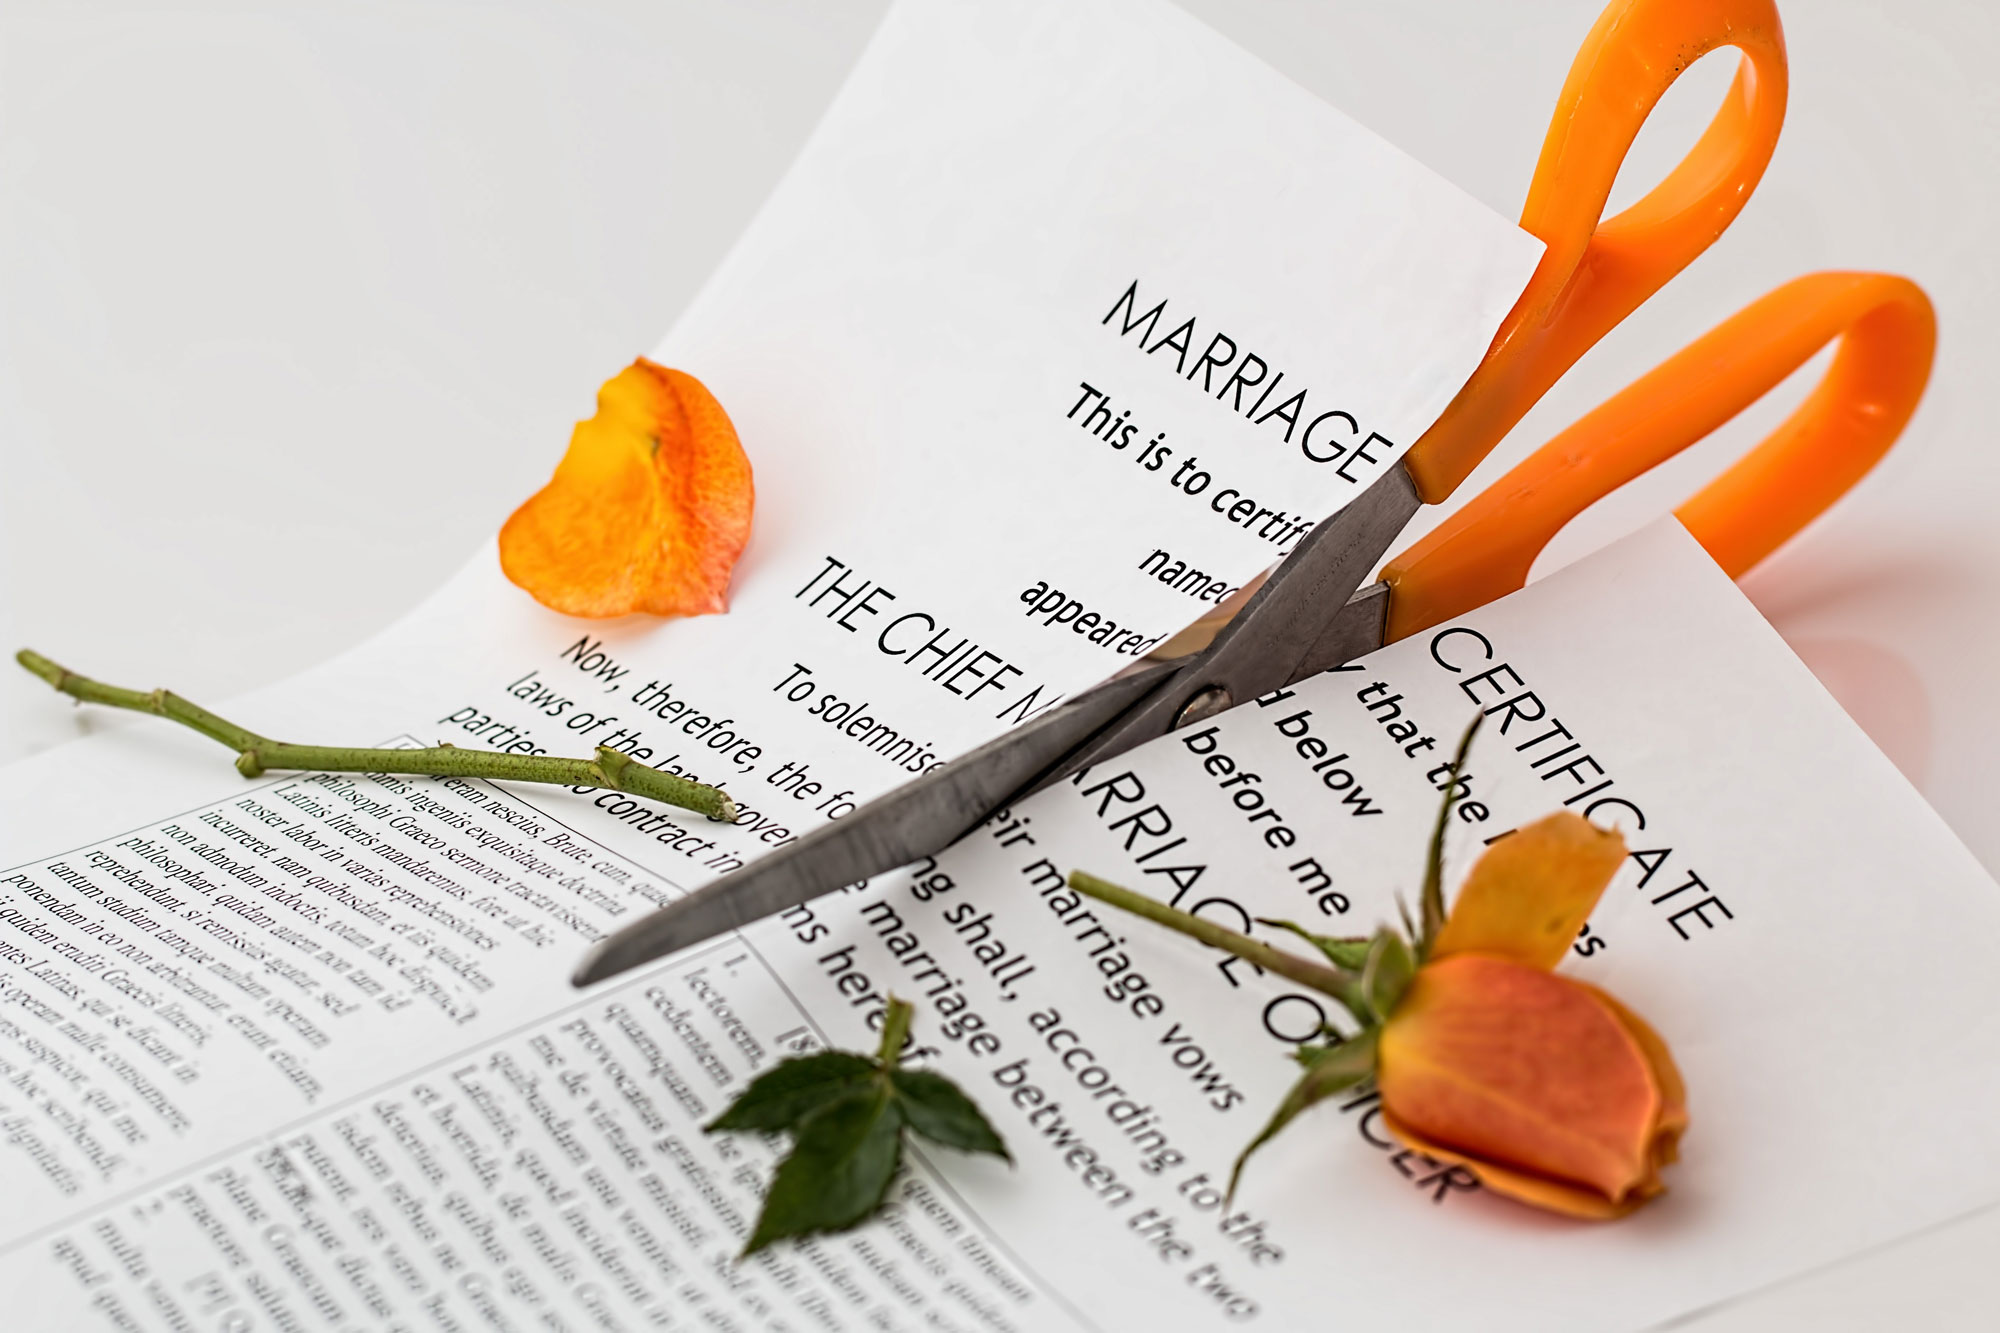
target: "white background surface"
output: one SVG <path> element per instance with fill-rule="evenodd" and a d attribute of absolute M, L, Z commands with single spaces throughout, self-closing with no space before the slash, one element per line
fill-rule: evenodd
<path fill-rule="evenodd" d="M 789 162 L 873 27 L 880 0 L 439 5 L 319 3 L 163 7 L 13 0 L 0 9 L 0 645 L 31 644 L 92 675 L 216 700 L 305 666 L 387 624 L 445 576 L 545 477 L 601 379 L 658 339 Z M 2000 194 L 2000 8 L 1975 1 L 1792 0 L 1784 8 L 1794 79 L 1785 135 L 1757 196 L 1719 244 L 1580 364 L 1469 484 L 1476 487 L 1655 361 L 1776 283 L 1817 267 L 1882 268 L 1916 277 L 1939 305 L 1941 352 L 1929 397 L 1899 447 L 1848 501 L 1745 581 L 1758 606 L 1991 868 L 2000 870 L 2000 567 L 2000 458 L 1978 399 L 2000 361 L 2000 285 L 1992 240 Z M 1505 214 L 1516 214 L 1558 86 L 1598 0 L 1189 1 L 1205 20 Z M 1991 1329 L 2000 1319 L 2000 1215 L 1990 1212 L 1699 1317 L 1699 1329 Z M 1798 398 L 1803 382 L 1573 526 L 1546 560 L 1589 550 L 1677 501 Z M 1613 204 L 1635 197 L 1690 143 L 1727 82 L 1731 57 L 1717 56 L 1684 76 L 1642 138 Z M 76 734 L 84 720 L 10 672 L 0 674 L 0 759 Z"/>

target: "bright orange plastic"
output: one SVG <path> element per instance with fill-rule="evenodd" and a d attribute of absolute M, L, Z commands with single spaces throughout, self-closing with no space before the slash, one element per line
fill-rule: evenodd
<path fill-rule="evenodd" d="M 1442 502 L 1519 419 L 1587 349 L 1709 246 L 1737 216 L 1762 175 L 1775 147 L 1786 104 L 1788 80 L 1782 31 L 1772 0 L 1614 0 L 1596 22 L 1574 61 L 1557 104 L 1521 217 L 1521 226 L 1547 244 L 1545 256 L 1481 363 L 1439 419 L 1411 449 L 1405 461 L 1422 500 Z M 1680 164 L 1644 198 L 1609 220 L 1599 220 L 1620 166 L 1651 110 L 1680 73 L 1702 56 L 1726 45 L 1744 53 L 1734 83 L 1708 128 Z"/>
<path fill-rule="evenodd" d="M 1838 335 L 1842 341 L 1822 381 L 1798 408 L 1760 444 L 1675 512 L 1729 575 L 1737 577 L 1782 544 L 1865 475 L 1902 432 L 1927 384 L 1935 343 L 1935 316 L 1926 294 L 1908 279 L 1883 274 L 1826 272 L 1798 278 L 1748 306 L 1555 437 L 1386 567 L 1383 579 L 1392 586 L 1387 639 L 1393 641 L 1469 611 L 1524 585 L 1533 560 L 1559 529 L 1589 505 L 1710 433 L 1767 392 Z"/>

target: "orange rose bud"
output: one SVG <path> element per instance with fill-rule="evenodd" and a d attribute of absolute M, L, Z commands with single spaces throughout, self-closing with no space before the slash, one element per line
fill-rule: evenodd
<path fill-rule="evenodd" d="M 724 612 L 730 574 L 749 537 L 754 495 L 750 465 L 728 416 L 696 378 L 640 358 L 599 389 L 597 415 L 578 424 L 551 481 L 510 516 L 499 536 L 500 559 L 505 576 L 550 609 L 576 616 L 608 617 L 640 612 L 666 617 Z"/>
<path fill-rule="evenodd" d="M 1638 1017 L 1596 987 L 1553 974 L 1625 857 L 1624 839 L 1571 813 L 1558 812 L 1492 845 L 1473 867 L 1423 966 L 1381 1031 L 1376 1075 L 1386 1123 L 1399 1140 L 1440 1160 L 1463 1164 L 1493 1191 L 1576 1217 L 1607 1218 L 1622 1215 L 1663 1190 L 1658 1170 L 1675 1159 L 1677 1141 L 1688 1124 L 1684 1087 L 1665 1043 Z"/>
<path fill-rule="evenodd" d="M 1663 1190 L 1658 1168 L 1674 1159 L 1676 1143 L 1687 1122 L 1683 1087 L 1665 1046 L 1645 1025 L 1594 987 L 1501 958 L 1462 954 L 1423 967 L 1381 1033 L 1376 1076 L 1388 1128 L 1407 1144 L 1441 1160 L 1463 1164 L 1493 1191 L 1557 1211 L 1594 1219 L 1620 1216 Z"/>

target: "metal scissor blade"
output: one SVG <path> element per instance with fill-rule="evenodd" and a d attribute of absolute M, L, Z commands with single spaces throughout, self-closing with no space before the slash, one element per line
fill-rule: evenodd
<path fill-rule="evenodd" d="M 1413 480 L 1400 460 L 1340 511 L 1326 519 L 1298 544 L 1233 620 L 1219 631 L 1208 648 L 1187 661 L 1147 699 L 1090 742 L 1071 762 L 1079 768 L 1106 759 L 1169 732 L 1183 722 L 1210 715 L 1340 663 L 1357 654 L 1333 655 L 1365 621 L 1357 617 L 1336 633 L 1351 597 L 1376 568 L 1422 503 Z M 1382 646 L 1380 629 L 1361 652 Z"/>
<path fill-rule="evenodd" d="M 839 820 L 736 871 L 627 926 L 594 946 L 572 975 L 573 985 L 584 986 L 817 897 L 941 851 L 1046 773 L 1175 670 L 1175 663 L 1148 663 L 1133 668 L 922 777 L 902 785 Z"/>
<path fill-rule="evenodd" d="M 1408 473 L 1399 462 L 1341 511 L 1308 534 L 1211 645 L 1191 659 L 1140 665 L 829 825 L 620 930 L 595 946 L 571 976 L 581 987 L 942 850 L 1012 798 L 1172 730 L 1191 696 L 1216 687 L 1222 696 L 1216 711 L 1329 668 L 1381 645 L 1387 597 L 1349 599 L 1421 504 Z"/>
<path fill-rule="evenodd" d="M 1382 647 L 1385 641 L 1391 588 L 1386 582 L 1375 582 L 1356 592 L 1339 610 L 1306 655 L 1294 668 L 1286 684 L 1291 684 L 1328 670 L 1332 670 Z"/>

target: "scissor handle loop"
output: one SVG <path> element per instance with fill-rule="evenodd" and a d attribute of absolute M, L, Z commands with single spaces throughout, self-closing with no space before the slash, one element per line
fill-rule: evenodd
<path fill-rule="evenodd" d="M 1521 216 L 1521 226 L 1546 244 L 1545 256 L 1481 362 L 1441 417 L 1411 449 L 1405 462 L 1425 503 L 1441 503 L 1564 372 L 1608 331 L 1712 244 L 1737 216 L 1762 176 L 1777 142 L 1787 100 L 1788 76 L 1782 29 L 1772 0 L 1612 0 L 1578 51 L 1558 101 Z M 1728 96 L 1697 143 L 1670 173 L 1644 197 L 1612 218 L 1599 220 L 1621 165 L 1649 114 L 1680 73 L 1706 53 L 1732 45 L 1743 55 Z"/>
<path fill-rule="evenodd" d="M 1390 642 L 1452 618 L 1523 586 L 1535 558 L 1564 524 L 1591 504 L 1696 442 L 1755 402 L 1837 336 L 1841 342 L 1823 379 L 1799 407 L 1758 445 L 1675 512 L 1730 577 L 1738 577 L 1788 539 L 1853 486 L 1884 454 L 1909 420 L 1927 384 L 1935 343 L 1935 315 L 1925 292 L 1905 278 L 1874 273 L 1822 272 L 1795 279 L 1743 309 L 1565 430 L 1388 565 Z"/>

